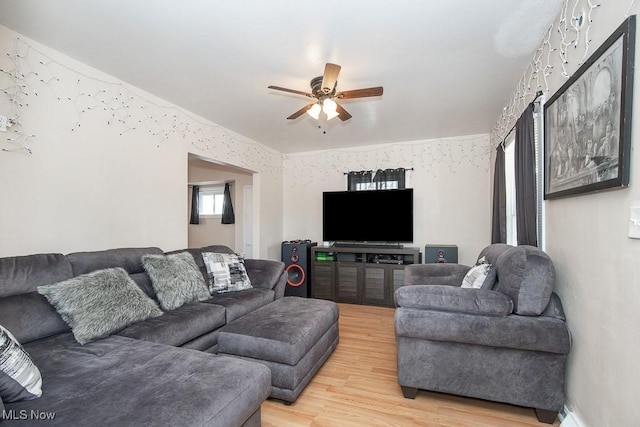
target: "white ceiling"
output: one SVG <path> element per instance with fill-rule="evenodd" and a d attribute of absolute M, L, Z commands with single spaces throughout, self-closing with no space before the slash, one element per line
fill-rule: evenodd
<path fill-rule="evenodd" d="M 563 0 L 399 0 L 393 1 L 347 0 L 298 1 L 288 0 L 250 1 L 174 0 L 0 0 L 0 24 L 252 139 L 285 153 L 490 132 L 559 8 Z M 308 92 L 310 78 L 322 75 L 326 61 L 342 65 L 337 90 L 350 90 L 383 85 L 384 96 L 340 101 L 354 117 L 344 123 L 335 118 L 319 130 L 317 121 L 305 115 L 293 121 L 285 118 L 308 103 L 306 97 L 266 89 L 271 84 Z"/>

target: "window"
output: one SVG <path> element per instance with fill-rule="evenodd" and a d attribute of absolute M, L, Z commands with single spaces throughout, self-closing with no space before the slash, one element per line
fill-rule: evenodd
<path fill-rule="evenodd" d="M 512 132 L 505 142 L 505 173 L 506 195 L 506 243 L 515 246 L 517 245 L 517 228 L 516 217 L 517 219 L 515 192 L 515 132 Z"/>
<path fill-rule="evenodd" d="M 406 184 L 406 170 L 403 168 L 391 169 L 372 171 L 354 171 L 347 173 L 347 190 L 352 191 L 380 190 L 393 189 L 404 189 Z"/>
<path fill-rule="evenodd" d="M 515 186 L 515 130 L 505 140 L 505 181 L 506 187 L 506 229 L 507 239 L 506 243 L 513 245 L 517 245 L 517 227 L 516 218 L 517 218 Z M 542 135 L 542 131 L 543 118 L 542 109 L 540 104 L 536 104 L 536 109 L 534 115 L 534 128 L 536 168 L 536 191 L 537 231 L 537 241 L 540 248 L 544 249 L 544 225 L 543 180 Z"/>
<path fill-rule="evenodd" d="M 364 182 L 356 183 L 356 191 L 370 190 L 383 189 L 397 189 L 399 188 L 397 179 L 392 181 L 372 182 Z"/>
<path fill-rule="evenodd" d="M 199 194 L 199 214 L 202 216 L 207 216 L 222 215 L 224 200 L 224 186 L 210 186 L 201 188 Z"/>

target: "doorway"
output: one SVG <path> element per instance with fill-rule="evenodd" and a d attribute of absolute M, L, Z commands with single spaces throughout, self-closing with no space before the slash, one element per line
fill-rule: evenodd
<path fill-rule="evenodd" d="M 198 185 L 202 189 L 219 187 L 229 183 L 232 203 L 235 216 L 235 224 L 221 224 L 221 215 L 201 215 L 200 224 L 188 224 L 188 247 L 194 248 L 212 245 L 222 245 L 227 246 L 236 252 L 246 252 L 245 244 L 246 222 L 247 214 L 249 219 L 253 222 L 253 192 L 246 194 L 245 187 L 253 187 L 253 172 L 245 169 L 216 162 L 217 161 L 190 154 L 188 158 L 188 196 L 187 205 L 188 215 L 190 215 L 191 205 L 191 189 L 193 185 Z M 249 231 L 253 236 L 253 225 L 251 221 Z M 253 243 L 250 248 L 253 249 Z"/>

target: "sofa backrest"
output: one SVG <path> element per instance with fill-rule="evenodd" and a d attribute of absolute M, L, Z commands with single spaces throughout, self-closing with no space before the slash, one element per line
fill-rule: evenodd
<path fill-rule="evenodd" d="M 163 254 L 162 250 L 156 247 L 146 247 L 144 248 L 119 248 L 100 251 L 71 253 L 66 256 L 72 267 L 73 275 L 76 276 L 94 271 L 103 269 L 120 267 L 125 269 L 140 288 L 152 299 L 156 299 L 151 283 L 150 279 L 145 271 L 141 262 L 141 257 L 148 254 L 159 255 Z"/>
<path fill-rule="evenodd" d="M 546 253 L 536 247 L 524 245 L 516 247 L 504 244 L 494 244 L 487 247 L 480 253 L 480 257 L 486 257 L 487 262 L 493 264 L 496 270 L 497 282 L 493 289 L 510 297 L 514 303 L 514 313 L 522 315 L 537 316 L 543 313 L 549 303 L 555 282 L 555 269 L 553 263 Z"/>
<path fill-rule="evenodd" d="M 24 343 L 70 330 L 68 326 L 48 302 L 45 297 L 36 292 L 38 286 L 56 283 L 73 277 L 73 271 L 70 263 L 63 254 L 34 254 L 34 255 L 0 258 L 0 323 L 14 335 L 19 342 Z"/>

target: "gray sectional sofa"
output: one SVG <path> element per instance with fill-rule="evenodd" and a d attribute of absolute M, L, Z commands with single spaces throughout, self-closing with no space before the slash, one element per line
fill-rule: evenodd
<path fill-rule="evenodd" d="M 42 396 L 36 399 L 9 403 L 0 401 L 0 411 L 4 405 L 2 425 L 43 424 L 37 417 L 55 414 L 46 425 L 81 426 L 109 425 L 128 426 L 152 425 L 157 426 L 260 426 L 260 407 L 271 391 L 271 375 L 268 368 L 260 364 L 216 354 L 219 329 L 228 323 L 283 296 L 286 282 L 283 262 L 247 259 L 244 266 L 254 288 L 215 296 L 206 301 L 187 304 L 158 316 L 132 324 L 110 336 L 81 345 L 75 339 L 69 327 L 43 295 L 37 292 L 37 287 L 62 281 L 101 269 L 121 267 L 147 296 L 156 299 L 151 282 L 141 263 L 142 255 L 163 254 L 159 248 L 125 248 L 102 251 L 61 254 L 41 254 L 0 259 L 0 324 L 11 332 L 29 354 L 43 377 Z M 233 253 L 223 245 L 183 250 L 191 254 L 206 278 L 206 271 L 201 254 L 205 252 Z"/>

